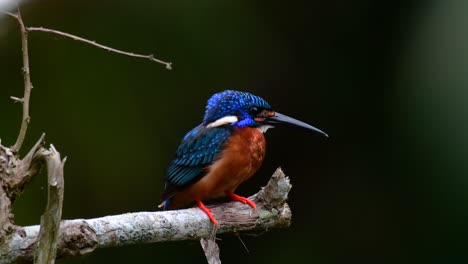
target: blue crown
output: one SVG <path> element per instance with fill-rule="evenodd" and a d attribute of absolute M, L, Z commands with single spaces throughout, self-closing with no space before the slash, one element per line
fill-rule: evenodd
<path fill-rule="evenodd" d="M 267 109 L 271 109 L 271 107 L 264 99 L 260 97 L 246 92 L 242 92 L 231 90 L 227 90 L 222 92 L 214 94 L 208 101 L 203 122 L 205 125 L 215 121 L 223 117 L 232 115 L 244 117 L 250 117 L 249 110 L 254 107 L 262 108 Z"/>

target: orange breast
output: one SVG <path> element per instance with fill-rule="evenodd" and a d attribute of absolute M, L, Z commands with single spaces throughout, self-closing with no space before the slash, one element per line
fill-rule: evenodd
<path fill-rule="evenodd" d="M 266 145 L 263 133 L 256 128 L 245 127 L 236 129 L 233 134 L 226 143 L 220 155 L 220 158 L 213 164 L 207 168 L 208 172 L 205 176 L 193 185 L 178 193 L 172 199 L 170 208 L 182 207 L 195 200 L 201 200 L 201 201 L 223 196 L 225 191 L 229 191 L 234 192 L 237 187 L 243 182 L 251 177 L 259 168 L 264 160 Z"/>

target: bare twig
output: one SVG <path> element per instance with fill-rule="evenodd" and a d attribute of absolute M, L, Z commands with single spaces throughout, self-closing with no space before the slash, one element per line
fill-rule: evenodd
<path fill-rule="evenodd" d="M 18 153 L 20 150 L 24 141 L 30 120 L 29 111 L 29 105 L 31 90 L 33 87 L 31 82 L 28 49 L 28 32 L 38 31 L 57 35 L 75 40 L 81 42 L 115 53 L 132 57 L 145 59 L 165 65 L 167 69 L 172 69 L 172 63 L 163 61 L 155 58 L 153 54 L 147 55 L 138 54 L 124 51 L 109 47 L 98 43 L 75 35 L 52 29 L 41 27 L 26 27 L 23 21 L 19 7 L 16 14 L 6 11 L 0 11 L 0 12 L 8 15 L 14 18 L 18 23 L 20 27 L 22 43 L 23 71 L 25 87 L 23 98 L 11 97 L 15 102 L 22 102 L 23 106 L 23 114 L 21 127 L 15 144 L 11 148 L 14 153 Z"/>
<path fill-rule="evenodd" d="M 132 57 L 145 59 L 165 65 L 167 69 L 172 69 L 172 63 L 163 61 L 155 58 L 153 54 L 147 55 L 138 54 L 124 51 L 109 47 L 98 43 L 75 35 L 52 29 L 41 27 L 26 27 L 21 16 L 19 7 L 16 14 L 6 11 L 0 11 L 1 12 L 15 18 L 20 27 L 22 43 L 23 71 L 25 87 L 23 98 L 11 97 L 15 102 L 22 102 L 23 106 L 23 115 L 21 127 L 16 141 L 12 148 L 13 153 L 18 153 L 21 148 L 24 141 L 30 120 L 29 111 L 29 105 L 31 90 L 33 87 L 31 82 L 29 61 L 28 36 L 28 32 L 35 31 L 44 32 L 57 35 L 68 38 L 91 45 L 115 53 Z"/>
<path fill-rule="evenodd" d="M 250 251 L 245 243 L 241 237 L 239 233 L 237 236 L 239 240 L 243 246 L 247 253 L 250 253 Z"/>
<path fill-rule="evenodd" d="M 52 29 L 41 27 L 28 27 L 27 30 L 31 32 L 36 31 L 44 32 L 53 34 L 72 39 L 81 42 L 112 52 L 119 54 L 137 58 L 141 58 L 145 59 L 165 65 L 167 69 L 172 70 L 172 63 L 163 61 L 155 58 L 153 54 L 147 55 L 143 55 L 124 51 L 109 47 L 98 43 L 94 41 L 90 40 L 74 35 L 60 31 Z"/>
<path fill-rule="evenodd" d="M 3 13 L 12 17 L 16 19 L 17 19 L 17 15 L 7 11 L 1 10 L 0 9 L 0 13 Z"/>
<path fill-rule="evenodd" d="M 86 219 L 66 220 L 61 222 L 57 253 L 57 257 L 76 256 L 91 253 L 97 248 L 116 247 L 133 244 L 186 240 L 197 240 L 201 238 L 214 237 L 212 233 L 213 227 L 207 216 L 197 208 L 181 210 L 156 212 L 141 212 L 110 216 L 92 219 Z M 290 226 L 291 212 L 286 202 L 287 196 L 291 187 L 289 180 L 279 168 L 273 175 L 267 185 L 255 195 L 250 197 L 257 205 L 257 210 L 254 211 L 247 205 L 236 202 L 231 202 L 209 206 L 220 224 L 218 234 L 225 233 L 237 234 L 241 232 L 264 232 L 273 228 L 284 228 Z M 8 263 L 18 261 L 31 261 L 39 231 L 39 226 L 24 227 L 24 234 L 15 234 L 5 247 L 9 249 L 2 252 L 0 246 L 0 263 Z"/>
<path fill-rule="evenodd" d="M 23 69 L 24 83 L 24 95 L 22 99 L 23 103 L 23 111 L 21 127 L 16 141 L 12 148 L 12 152 L 18 153 L 21 148 L 24 141 L 30 120 L 29 111 L 29 103 L 32 86 L 30 75 L 30 71 L 28 49 L 28 32 L 23 22 L 19 8 L 16 15 L 8 12 L 4 12 L 16 19 L 20 27 L 22 46 Z"/>
<path fill-rule="evenodd" d="M 19 103 L 23 103 L 24 102 L 23 98 L 13 97 L 15 96 L 10 96 L 10 97 L 14 102 Z"/>
<path fill-rule="evenodd" d="M 52 264 L 55 262 L 58 238 L 62 211 L 64 187 L 63 169 L 66 158 L 62 161 L 59 153 L 52 144 L 50 150 L 46 151 L 42 148 L 42 154 L 45 155 L 45 160 L 47 165 L 48 177 L 48 194 L 47 205 L 44 213 L 41 218 L 41 224 L 35 257 L 35 263 L 40 264 Z"/>
<path fill-rule="evenodd" d="M 166 69 L 171 70 L 172 68 L 172 63 L 168 62 L 155 58 L 153 54 L 146 55 L 138 54 L 132 52 L 128 52 L 109 47 L 91 40 L 86 39 L 75 35 L 60 31 L 52 29 L 41 27 L 27 27 L 24 31 L 37 31 L 44 32 L 57 35 L 75 40 L 81 42 L 115 53 L 136 58 L 140 58 L 145 59 L 165 65 Z M 0 12 L 8 15 L 18 20 L 22 20 L 18 9 L 18 15 L 12 13 L 7 11 L 0 10 Z M 24 28 L 24 23 L 23 26 Z"/>

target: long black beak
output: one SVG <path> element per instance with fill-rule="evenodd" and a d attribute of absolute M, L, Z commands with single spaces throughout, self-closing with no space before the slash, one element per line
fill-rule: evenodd
<path fill-rule="evenodd" d="M 285 115 L 276 112 L 274 117 L 267 117 L 263 122 L 263 123 L 274 126 L 290 126 L 297 127 L 311 131 L 315 132 L 322 135 L 326 137 L 329 137 L 326 133 L 315 127 L 303 122 Z"/>

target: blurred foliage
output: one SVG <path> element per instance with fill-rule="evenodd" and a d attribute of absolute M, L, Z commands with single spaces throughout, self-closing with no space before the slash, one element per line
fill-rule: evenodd
<path fill-rule="evenodd" d="M 267 160 L 257 176 L 242 186 L 238 193 L 246 195 L 256 192 L 278 165 L 292 178 L 293 189 L 290 198 L 294 219 L 290 229 L 269 232 L 261 236 L 242 236 L 251 253 L 246 252 L 237 237 L 223 236 L 220 244 L 223 263 L 345 263 L 356 261 L 363 263 L 461 263 L 467 260 L 468 176 L 468 47 L 468 3 L 454 0 L 412 1 L 225 1 L 204 0 L 198 1 L 79 1 L 37 0 L 24 4 L 23 17 L 28 25 L 49 27 L 85 37 L 113 47 L 145 54 L 154 53 L 156 57 L 173 62 L 174 70 L 168 71 L 158 64 L 113 54 L 73 41 L 42 33 L 30 33 L 31 66 L 33 85 L 31 112 L 32 120 L 24 151 L 43 133 L 66 156 L 64 218 L 87 218 L 128 212 L 157 210 L 166 167 L 183 135 L 202 120 L 205 101 L 215 92 L 227 89 L 250 91 L 267 99 L 278 111 L 311 123 L 332 135 L 329 140 L 295 130 L 275 129 L 268 132 Z M 0 109 L 2 120 L 0 134 L 3 144 L 13 144 L 19 128 L 21 109 L 8 98 L 23 94 L 18 26 L 9 17 L 1 16 L 0 21 Z M 205 263 L 198 241 L 173 243 L 142 245 L 100 250 L 89 256 L 58 261 L 62 263 L 138 263 L 142 262 Z M 37 177 L 15 205 L 16 222 L 22 225 L 38 224 L 46 199 L 45 176 Z"/>

